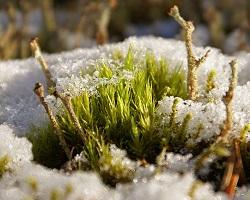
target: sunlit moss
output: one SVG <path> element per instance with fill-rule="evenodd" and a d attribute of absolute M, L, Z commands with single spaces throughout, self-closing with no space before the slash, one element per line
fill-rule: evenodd
<path fill-rule="evenodd" d="M 86 136 L 86 142 L 84 145 L 78 135 L 75 127 L 67 111 L 56 116 L 61 131 L 71 151 L 73 156 L 83 151 L 91 167 L 95 170 L 100 173 L 106 183 L 113 185 L 119 182 L 127 182 L 131 180 L 134 172 L 118 162 L 114 165 L 110 164 L 112 160 L 110 145 L 113 144 L 118 148 L 126 150 L 128 157 L 135 160 L 144 159 L 148 162 L 154 163 L 157 156 L 161 151 L 164 146 L 161 143 L 163 132 L 159 129 L 160 123 L 155 114 L 158 106 L 158 102 L 166 95 L 171 95 L 186 99 L 185 78 L 180 66 L 170 73 L 166 59 L 157 60 L 152 52 L 148 52 L 144 62 L 134 58 L 132 45 L 124 59 L 116 49 L 116 60 L 121 62 L 113 62 L 111 68 L 108 63 L 103 62 L 97 65 L 96 69 L 98 73 L 98 78 L 103 79 L 110 80 L 115 77 L 116 81 L 110 81 L 97 85 L 95 92 L 84 91 L 79 95 L 72 99 L 73 108 Z M 33 144 L 34 160 L 47 166 L 60 168 L 63 164 L 67 162 L 67 158 L 60 145 L 58 139 L 53 133 L 53 128 L 49 122 L 47 126 L 38 127 L 34 125 L 28 137 Z M 176 129 L 174 122 L 172 130 L 179 130 L 177 138 L 181 139 L 180 146 L 186 141 L 185 136 L 181 136 L 181 132 L 185 130 L 190 117 L 189 114 L 183 124 Z M 111 171 L 105 171 L 103 167 L 109 165 Z M 130 73 L 132 78 L 126 79 L 126 73 Z"/>
<path fill-rule="evenodd" d="M 218 73 L 214 70 L 211 70 L 208 77 L 206 87 L 206 93 L 208 93 L 217 86 L 215 84 L 214 82 L 214 78 L 217 74 Z"/>
<path fill-rule="evenodd" d="M 38 187 L 37 180 L 35 178 L 31 177 L 26 180 L 27 182 L 30 186 L 33 192 L 36 193 L 38 191 Z"/>

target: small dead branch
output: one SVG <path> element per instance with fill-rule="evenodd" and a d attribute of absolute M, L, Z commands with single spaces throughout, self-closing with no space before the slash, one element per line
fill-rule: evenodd
<path fill-rule="evenodd" d="M 51 87 L 55 87 L 56 85 L 54 81 L 53 82 L 52 77 L 47 64 L 44 59 L 41 53 L 40 47 L 38 43 L 38 38 L 37 37 L 33 38 L 30 42 L 30 47 L 33 54 L 35 58 L 37 58 L 41 66 L 46 78 L 47 87 L 49 88 Z"/>
<path fill-rule="evenodd" d="M 234 96 L 234 92 L 237 85 L 237 68 L 238 68 L 237 64 L 237 60 L 236 59 L 231 62 L 230 61 L 230 65 L 232 70 L 232 76 L 230 82 L 229 90 L 227 91 L 225 96 L 223 98 L 223 102 L 225 103 L 226 107 L 226 119 L 224 122 L 221 133 L 220 134 L 221 137 L 226 137 L 231 131 L 233 124 L 233 118 L 232 101 Z"/>
<path fill-rule="evenodd" d="M 37 96 L 38 96 L 41 103 L 44 107 L 52 123 L 54 130 L 55 136 L 56 134 L 59 139 L 60 143 L 67 156 L 70 161 L 72 157 L 70 150 L 61 132 L 58 124 L 52 112 L 48 106 L 48 105 L 45 100 L 44 95 L 44 88 L 42 84 L 38 82 L 35 85 L 34 91 Z"/>
<path fill-rule="evenodd" d="M 229 197 L 231 199 L 233 199 L 235 193 L 236 185 L 237 187 L 239 180 L 241 183 L 245 182 L 245 176 L 242 159 L 240 149 L 239 143 L 237 138 L 234 138 L 232 143 L 232 151 L 227 163 L 226 169 L 225 169 L 223 177 L 221 184 L 220 190 L 225 192 Z"/>
<path fill-rule="evenodd" d="M 71 100 L 71 96 L 69 95 L 64 95 L 56 91 L 55 90 L 54 95 L 55 97 L 60 98 L 64 105 L 67 109 L 74 124 L 77 129 L 77 131 L 83 142 L 84 144 L 85 142 L 85 134 L 76 115 L 73 108 Z"/>
<path fill-rule="evenodd" d="M 179 10 L 177 6 L 175 6 L 170 10 L 169 15 L 171 16 L 182 26 L 185 32 L 185 42 L 187 51 L 188 67 L 187 84 L 187 88 L 189 99 L 193 100 L 197 100 L 196 99 L 198 95 L 198 91 L 197 86 L 198 88 L 198 82 L 197 71 L 200 66 L 207 58 L 210 51 L 209 49 L 206 53 L 206 54 L 199 59 L 196 59 L 193 52 L 192 45 L 192 34 L 195 29 L 195 28 L 192 21 L 185 21 L 180 15 Z"/>

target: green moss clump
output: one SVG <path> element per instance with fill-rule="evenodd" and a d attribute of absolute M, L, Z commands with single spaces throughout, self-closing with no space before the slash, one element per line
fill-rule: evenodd
<path fill-rule="evenodd" d="M 81 138 L 77 135 L 77 131 L 67 111 L 56 116 L 59 125 L 66 142 L 71 150 L 73 156 L 83 151 L 92 169 L 98 171 L 103 178 L 105 182 L 112 186 L 119 182 L 127 182 L 132 180 L 134 172 L 128 167 L 124 167 L 120 162 L 112 163 L 113 157 L 110 144 L 126 151 L 129 158 L 135 160 L 142 159 L 155 164 L 156 157 L 161 151 L 165 144 L 161 142 L 164 134 L 159 128 L 160 123 L 155 114 L 158 106 L 158 102 L 165 96 L 170 95 L 186 99 L 185 73 L 178 66 L 173 72 L 169 72 L 169 68 L 167 62 L 162 58 L 159 62 L 152 53 L 147 52 L 145 60 L 134 59 L 132 45 L 124 59 L 118 51 L 116 51 L 115 62 L 111 64 L 115 66 L 110 67 L 109 64 L 104 62 L 97 65 L 98 78 L 108 80 L 103 84 L 96 85 L 96 90 L 90 94 L 86 89 L 82 94 L 72 99 L 73 108 L 86 136 L 86 143 L 83 144 Z M 54 135 L 52 126 L 49 122 L 47 126 L 37 127 L 33 126 L 31 132 L 27 136 L 33 145 L 34 160 L 49 167 L 60 167 L 67 162 L 67 158 L 60 145 L 58 138 Z M 176 143 L 180 139 L 179 147 L 185 144 L 185 136 L 180 135 L 186 130 L 186 126 L 191 116 L 188 115 L 181 126 L 172 130 L 177 130 Z M 126 79 L 126 73 L 132 74 L 133 78 Z M 104 170 L 104 165 L 109 167 L 109 171 Z M 115 77 L 117 81 L 108 81 Z"/>

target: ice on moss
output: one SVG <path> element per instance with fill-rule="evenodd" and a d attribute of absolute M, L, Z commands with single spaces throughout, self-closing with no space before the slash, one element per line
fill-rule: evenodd
<path fill-rule="evenodd" d="M 193 167 L 191 165 L 190 160 L 192 157 L 192 155 L 190 154 L 184 156 L 179 154 L 175 154 L 171 152 L 170 152 L 166 154 L 165 165 L 170 169 L 176 172 L 183 173 L 187 171 L 191 171 Z"/>
<path fill-rule="evenodd" d="M 219 135 L 221 130 L 221 126 L 226 118 L 225 105 L 222 100 L 223 95 L 220 94 L 221 98 L 216 100 L 216 103 L 210 103 L 194 102 L 189 100 L 185 100 L 185 101 L 181 99 L 177 106 L 176 123 L 182 123 L 183 119 L 188 113 L 192 113 L 193 116 L 191 120 L 189 121 L 187 131 L 190 134 L 195 134 L 198 130 L 199 125 L 202 123 L 203 129 L 200 133 L 200 139 L 208 139 L 216 135 Z M 250 81 L 246 85 L 237 87 L 235 93 L 233 101 L 233 116 L 234 120 L 233 125 L 233 130 L 231 134 L 238 136 L 241 130 L 246 124 L 250 123 L 250 111 L 249 100 L 250 96 L 249 92 L 250 86 Z M 174 97 L 166 97 L 159 102 L 159 108 L 156 112 L 163 117 L 163 123 L 168 123 L 170 119 L 170 115 L 174 99 Z"/>
<path fill-rule="evenodd" d="M 187 133 L 191 135 L 198 133 L 198 128 L 201 123 L 204 128 L 201 131 L 199 140 L 211 138 L 212 136 L 219 135 L 220 131 L 220 127 L 224 120 L 226 115 L 225 110 L 225 105 L 221 102 L 217 104 L 211 103 L 204 104 L 200 102 L 195 102 L 188 100 L 185 101 L 181 99 L 177 106 L 176 123 L 182 124 L 183 120 L 188 113 L 192 113 L 193 116 L 189 122 L 187 129 Z M 161 101 L 159 103 L 159 108 L 156 113 L 161 116 L 164 124 L 169 122 L 173 103 L 174 101 L 174 97 L 166 97 Z M 217 115 L 219 111 L 220 115 Z"/>
<path fill-rule="evenodd" d="M 127 157 L 127 152 L 124 150 L 117 148 L 116 145 L 112 144 L 111 146 L 110 144 L 110 153 L 112 158 L 111 163 L 112 165 L 116 165 L 117 163 L 121 163 L 123 168 L 124 168 L 128 170 L 134 170 L 135 168 L 135 162 L 134 162 Z"/>

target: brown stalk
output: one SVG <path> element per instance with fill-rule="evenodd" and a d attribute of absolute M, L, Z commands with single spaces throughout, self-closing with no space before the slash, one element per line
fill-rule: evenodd
<path fill-rule="evenodd" d="M 210 50 L 207 51 L 204 56 L 203 55 L 200 59 L 196 59 L 193 52 L 192 45 L 192 34 L 195 29 L 195 28 L 192 21 L 185 21 L 180 15 L 179 10 L 177 6 L 175 6 L 170 10 L 169 15 L 171 16 L 183 27 L 185 34 L 185 41 L 187 52 L 188 67 L 187 84 L 187 88 L 189 99 L 194 100 L 198 97 L 198 82 L 197 71 L 201 64 L 205 61 L 209 54 Z"/>
<path fill-rule="evenodd" d="M 238 69 L 237 63 L 237 59 L 236 59 L 232 61 L 231 60 L 230 64 L 232 71 L 232 75 L 230 83 L 229 90 L 227 91 L 225 96 L 223 96 L 223 102 L 225 103 L 226 107 L 226 116 L 227 116 L 225 121 L 224 122 L 221 133 L 220 134 L 221 137 L 226 137 L 231 131 L 233 124 L 233 113 L 232 106 L 234 94 L 234 91 L 237 85 L 237 67 Z"/>
<path fill-rule="evenodd" d="M 64 95 L 56 91 L 55 90 L 54 95 L 55 97 L 60 98 L 64 105 L 67 109 L 74 124 L 77 129 L 77 131 L 83 142 L 84 144 L 85 142 L 85 134 L 83 130 L 75 113 L 73 108 L 71 100 L 71 96 L 69 95 Z"/>
<path fill-rule="evenodd" d="M 244 182 L 245 182 L 245 176 L 242 159 L 240 149 L 239 143 L 237 138 L 234 138 L 232 144 L 233 142 L 231 155 L 228 160 L 226 168 L 224 172 L 224 173 L 221 185 L 220 190 L 224 191 L 229 197 L 231 199 L 233 199 L 235 193 L 236 187 L 237 186 L 239 181 Z"/>
<path fill-rule="evenodd" d="M 45 100 L 44 95 L 44 88 L 42 84 L 38 82 L 35 85 L 34 91 L 37 96 L 38 96 L 41 103 L 44 107 L 52 123 L 54 130 L 55 136 L 56 134 L 59 139 L 60 143 L 67 156 L 70 161 L 72 157 L 70 150 L 61 132 L 58 124 L 52 112 L 48 106 L 48 105 Z"/>
<path fill-rule="evenodd" d="M 35 58 L 37 58 L 41 66 L 46 78 L 47 87 L 49 88 L 51 87 L 55 87 L 56 85 L 54 81 L 53 82 L 52 77 L 47 64 L 44 59 L 41 53 L 40 47 L 38 43 L 38 38 L 37 37 L 33 38 L 30 42 L 30 47 L 33 54 Z"/>

